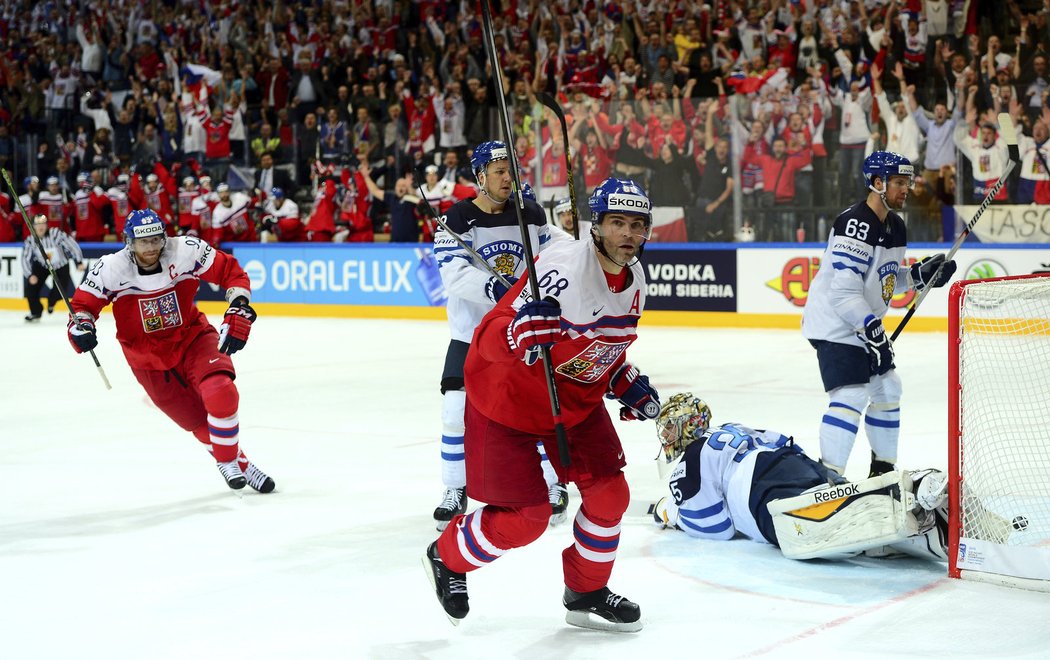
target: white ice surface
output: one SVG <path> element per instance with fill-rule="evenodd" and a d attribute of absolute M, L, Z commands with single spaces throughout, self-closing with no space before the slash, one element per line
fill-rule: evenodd
<path fill-rule="evenodd" d="M 448 330 L 438 322 L 259 318 L 246 349 L 237 355 L 242 448 L 279 483 L 275 495 L 230 492 L 200 444 L 151 407 L 123 360 L 108 315 L 101 320 L 99 356 L 115 388 L 106 392 L 88 357 L 72 354 L 59 314 L 28 326 L 17 312 L 0 312 L 0 361 L 5 378 L 0 403 L 0 658 L 482 658 L 817 657 L 1048 657 L 1050 653 L 1050 595 L 947 579 L 943 566 L 911 559 L 792 563 L 770 547 L 745 541 L 705 542 L 656 528 L 638 511 L 664 493 L 652 460 L 657 446 L 651 424 L 617 422 L 627 454 L 633 509 L 625 519 L 611 587 L 642 605 L 646 628 L 638 634 L 608 634 L 572 628 L 563 622 L 560 550 L 571 542 L 571 524 L 562 525 L 469 578 L 471 613 L 459 628 L 449 625 L 419 565 L 424 547 L 436 536 L 430 514 L 439 500 L 439 377 Z M 788 432 L 815 455 L 817 425 L 826 405 L 813 352 L 796 331 L 643 328 L 630 357 L 665 395 L 690 388 L 711 403 L 716 423 L 734 420 Z M 904 387 L 900 465 L 946 467 L 946 336 L 906 332 L 895 345 Z M 847 476 L 864 476 L 869 450 L 862 436 L 854 449 Z"/>

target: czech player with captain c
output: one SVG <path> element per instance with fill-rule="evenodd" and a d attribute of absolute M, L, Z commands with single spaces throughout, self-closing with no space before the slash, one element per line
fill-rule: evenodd
<path fill-rule="evenodd" d="M 540 300 L 533 300 L 524 278 L 481 320 L 468 351 L 464 374 L 466 387 L 465 440 L 467 487 L 472 497 L 488 504 L 465 515 L 459 514 L 429 548 L 423 562 L 446 614 L 455 623 L 469 613 L 465 574 L 489 564 L 510 550 L 533 542 L 546 530 L 550 507 L 535 442 L 541 438 L 550 457 L 558 456 L 544 367 L 538 363 L 542 347 L 549 347 L 571 459 L 569 468 L 552 459 L 561 480 L 576 482 L 583 501 L 574 521 L 574 543 L 562 552 L 566 622 L 577 626 L 633 632 L 641 629 L 640 607 L 607 588 L 619 540 L 621 518 L 631 498 L 622 470 L 625 464 L 623 448 L 603 402 L 607 395 L 620 401 L 622 419 L 653 419 L 659 412 L 659 396 L 646 377 L 625 360 L 645 304 L 645 276 L 638 259 L 652 228 L 650 202 L 642 190 L 631 181 L 608 179 L 596 188 L 589 200 L 593 221 L 590 240 L 554 241 L 535 261 Z"/>
<path fill-rule="evenodd" d="M 942 287 L 957 269 L 954 261 L 945 262 L 943 253 L 925 259 L 902 271 L 901 266 L 907 247 L 906 225 L 897 212 L 903 208 L 915 174 L 908 158 L 892 152 L 875 151 L 864 160 L 863 173 L 870 191 L 865 199 L 842 212 L 834 222 L 820 268 L 811 285 L 802 317 L 802 333 L 816 350 L 822 381 L 830 400 L 819 429 L 821 463 L 843 475 L 863 414 L 866 434 L 872 450 L 870 476 L 892 472 L 897 459 L 902 385 L 894 367 L 892 344 L 881 322 L 894 295 L 912 288 Z"/>
<path fill-rule="evenodd" d="M 235 259 L 194 236 L 167 237 L 165 221 L 150 209 L 131 211 L 124 225 L 125 249 L 103 256 L 95 263 L 71 300 L 73 311 L 68 326 L 69 341 L 79 354 L 98 346 L 95 323 L 103 309 L 112 303 L 118 340 L 135 377 L 158 408 L 207 447 L 230 489 L 242 489 L 247 485 L 264 494 L 274 490 L 275 482 L 247 459 L 239 447 L 238 393 L 231 355 L 244 347 L 256 315 L 250 304 L 250 280 Z M 201 280 L 223 286 L 229 306 L 219 332 L 211 325 L 193 302 Z"/>

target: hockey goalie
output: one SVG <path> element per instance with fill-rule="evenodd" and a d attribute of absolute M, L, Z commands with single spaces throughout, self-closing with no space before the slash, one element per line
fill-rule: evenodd
<path fill-rule="evenodd" d="M 670 397 L 656 420 L 662 451 L 657 460 L 668 467 L 678 461 L 669 478 L 670 497 L 663 497 L 649 509 L 658 525 L 701 538 L 728 541 L 739 533 L 754 541 L 773 544 L 789 559 L 837 559 L 863 554 L 875 557 L 909 555 L 946 562 L 948 518 L 945 474 L 937 470 L 897 471 L 852 483 L 808 456 L 786 434 L 729 423 L 711 429 L 711 410 L 705 402 L 687 391 Z"/>

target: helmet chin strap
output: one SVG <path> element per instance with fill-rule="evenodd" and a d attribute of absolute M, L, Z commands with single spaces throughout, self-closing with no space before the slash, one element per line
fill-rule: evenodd
<path fill-rule="evenodd" d="M 868 186 L 871 191 L 877 194 L 884 207 L 888 211 L 894 211 L 898 210 L 893 208 L 887 203 L 886 197 L 887 187 L 885 182 L 882 190 L 877 190 L 874 186 L 870 185 Z"/>
<path fill-rule="evenodd" d="M 502 206 L 508 202 L 510 198 L 508 197 L 502 200 L 500 200 L 493 196 L 488 192 L 486 187 L 481 181 L 479 176 L 480 193 L 486 197 L 494 204 L 498 206 Z M 487 178 L 487 176 L 483 171 L 481 174 Z"/>

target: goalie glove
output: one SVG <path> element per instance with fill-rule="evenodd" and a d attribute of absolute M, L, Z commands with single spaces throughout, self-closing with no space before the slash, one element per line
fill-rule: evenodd
<path fill-rule="evenodd" d="M 946 262 L 943 253 L 922 259 L 910 267 L 910 272 L 914 287 L 918 292 L 929 286 L 936 288 L 944 286 L 949 281 L 957 269 L 957 265 L 954 260 Z"/>
<path fill-rule="evenodd" d="M 863 333 L 858 332 L 858 337 L 864 342 L 869 355 L 872 372 L 878 374 L 886 373 L 893 365 L 893 359 L 894 355 L 891 341 L 886 334 L 881 320 L 870 313 L 864 320 Z"/>
<path fill-rule="evenodd" d="M 248 303 L 247 299 L 242 296 L 235 299 L 225 313 L 223 322 L 220 327 L 218 346 L 219 352 L 230 356 L 244 347 L 249 335 L 252 323 L 256 320 L 257 314 Z"/>
<path fill-rule="evenodd" d="M 70 343 L 77 354 L 93 350 L 98 344 L 94 319 L 90 314 L 83 312 L 79 312 L 71 316 L 67 326 L 67 333 Z"/>
<path fill-rule="evenodd" d="M 660 404 L 659 395 L 656 389 L 650 385 L 648 377 L 639 373 L 637 368 L 630 364 L 625 362 L 613 375 L 610 381 L 610 392 L 607 396 L 618 400 L 624 405 L 620 412 L 620 419 L 625 420 L 632 420 L 655 419 L 660 411 Z"/>
<path fill-rule="evenodd" d="M 563 336 L 564 332 L 561 327 L 561 308 L 556 300 L 548 298 L 543 300 L 526 302 L 519 310 L 507 330 L 507 340 L 509 348 L 530 366 L 538 359 L 543 348 L 551 346 Z"/>

